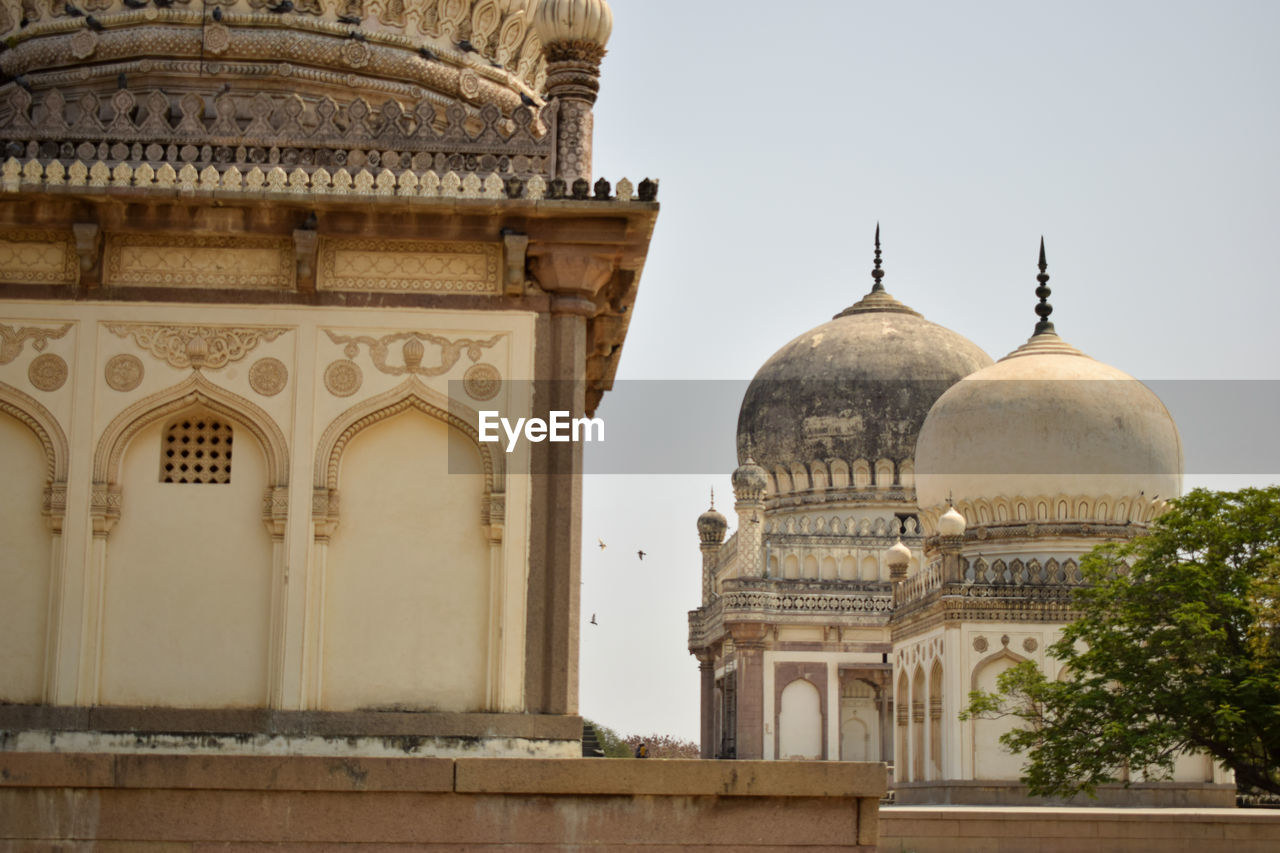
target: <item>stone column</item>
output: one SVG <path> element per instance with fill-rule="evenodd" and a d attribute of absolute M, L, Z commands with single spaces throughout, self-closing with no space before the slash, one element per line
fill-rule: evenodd
<path fill-rule="evenodd" d="M 542 442 L 531 445 L 532 498 L 526 619 L 525 708 L 530 713 L 577 714 L 578 705 L 579 594 L 582 492 L 582 444 L 575 442 Z M 569 411 L 572 418 L 585 416 L 586 320 L 597 312 L 592 296 L 612 277 L 613 263 L 578 247 L 543 246 L 534 261 L 534 274 L 542 288 L 552 294 L 551 310 L 540 317 L 536 325 L 534 416 L 546 419 L 551 410 Z"/>
<path fill-rule="evenodd" d="M 714 758 L 716 753 L 714 707 L 715 673 L 715 656 L 711 648 L 697 654 L 700 676 L 700 744 L 701 748 L 700 757 L 704 759 Z"/>

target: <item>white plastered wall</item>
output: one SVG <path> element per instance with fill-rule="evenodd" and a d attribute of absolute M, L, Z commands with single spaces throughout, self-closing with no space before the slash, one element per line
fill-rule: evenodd
<path fill-rule="evenodd" d="M 32 615 L 21 631 L 46 659 L 43 701 L 67 705 L 103 702 L 104 675 L 108 697 L 131 702 L 128 691 L 114 694 L 112 666 L 146 669 L 161 661 L 163 643 L 133 638 L 119 648 L 118 613 L 167 611 L 166 593 L 140 581 L 143 576 L 164 577 L 164 570 L 205 571 L 207 562 L 235 562 L 254 576 L 251 609 L 262 607 L 261 558 L 267 552 L 267 660 L 258 665 L 266 674 L 266 703 L 282 710 L 320 707 L 325 584 L 312 514 L 317 446 L 327 427 L 346 413 L 412 381 L 444 400 L 473 362 L 464 346 L 458 361 L 433 375 L 406 376 L 383 369 L 405 365 L 395 341 L 381 368 L 369 344 L 338 344 L 325 332 L 374 340 L 410 331 L 486 342 L 477 360 L 494 367 L 504 381 L 532 376 L 535 316 L 529 313 L 398 309 L 355 311 L 312 307 L 179 306 L 144 303 L 47 303 L 11 301 L 0 312 L 0 325 L 65 330 L 37 351 L 29 341 L 20 355 L 0 366 L 0 381 L 24 391 L 59 425 L 68 448 L 65 524 L 59 537 L 40 525 L 39 501 L 18 490 L 5 490 L 2 509 L 32 546 L 43 535 L 45 564 L 52 567 L 47 591 L 30 593 L 47 598 L 48 637 L 33 640 L 42 630 Z M 160 404 L 181 405 L 187 396 L 216 398 L 242 421 L 236 431 L 237 454 L 254 447 L 249 425 L 261 432 L 266 473 L 253 473 L 249 457 L 237 458 L 232 487 L 248 472 L 238 523 L 246 526 L 245 536 L 201 546 L 215 555 L 177 561 L 167 547 L 147 547 L 141 539 L 168 537 L 168 523 L 146 526 L 147 489 L 129 487 L 139 477 L 156 477 L 158 462 L 143 445 L 152 441 L 145 429 L 129 434 L 118 456 L 119 522 L 94 521 L 95 464 L 110 454 L 103 437 Z M 476 669 L 488 710 L 522 711 L 524 625 L 529 506 L 528 455 L 520 451 L 510 456 L 500 484 L 504 511 L 495 544 L 485 544 L 485 665 Z M 108 325 L 131 324 L 164 328 L 192 325 L 280 330 L 257 340 L 243 358 L 198 372 L 175 365 L 131 334 L 115 334 Z M 36 390 L 27 379 L 33 358 L 45 354 L 57 355 L 67 367 L 67 381 L 53 390 Z M 119 391 L 105 381 L 106 361 L 121 354 L 137 357 L 144 369 L 139 385 Z M 346 397 L 333 394 L 322 379 L 328 364 L 350 360 L 364 377 L 360 387 Z M 278 359 L 288 375 L 277 393 L 261 393 L 250 380 L 251 368 L 262 359 Z M 518 416 L 530 412 L 528 384 L 504 382 L 499 396 L 486 404 Z M 220 675 L 197 700 L 202 707 L 244 705 L 248 691 L 216 688 Z M 210 622 L 236 623 L 234 595 L 203 595 Z M 439 491 L 474 515 L 477 530 L 481 517 L 475 495 L 446 482 Z M 288 484 L 277 492 L 274 524 L 263 523 L 264 482 Z M 423 366 L 441 366 L 442 353 L 428 342 Z M 379 696 L 351 698 L 353 707 L 382 706 Z M 362 487 L 354 482 L 352 494 L 340 494 L 347 510 Z M 428 516 L 424 530 L 446 533 Z M 153 504 L 153 511 L 178 511 L 176 506 Z M 122 560 L 140 572 L 129 578 Z M 260 649 L 260 636 L 244 642 Z"/>

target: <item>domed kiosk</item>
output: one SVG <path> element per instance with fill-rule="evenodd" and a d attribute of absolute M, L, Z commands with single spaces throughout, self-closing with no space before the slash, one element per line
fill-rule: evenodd
<path fill-rule="evenodd" d="M 1050 318 L 1047 263 L 1042 242 L 1039 261 L 1037 322 L 1032 338 L 1004 358 L 958 382 L 936 399 L 920 431 L 916 451 L 918 491 L 926 545 L 921 569 L 895 584 L 892 624 L 895 701 L 912 712 L 897 717 L 895 783 L 898 802 L 1028 803 L 1020 782 L 1023 759 L 1004 750 L 998 739 L 1013 724 L 1007 719 L 957 719 L 971 689 L 995 690 L 998 674 L 1019 662 L 1032 659 L 1052 678 L 1062 669 L 1046 652 L 1075 617 L 1073 591 L 1083 582 L 1078 560 L 1095 545 L 1137 536 L 1181 489 L 1182 453 L 1178 430 L 1165 406 L 1149 388 L 1121 371 L 1086 356 L 1059 337 Z M 1172 782 L 1149 782 L 1135 772 L 1133 788 L 1100 788 L 1101 803 L 1131 805 L 1231 805 L 1234 796 L 1228 779 L 1204 754 L 1179 757 Z"/>
<path fill-rule="evenodd" d="M 889 760 L 892 705 L 887 688 L 891 565 L 884 552 L 901 539 L 897 560 L 908 569 L 920 563 L 923 540 L 916 507 L 914 448 L 918 431 L 933 401 L 961 378 L 992 363 L 971 341 L 926 319 L 885 290 L 878 226 L 871 291 L 855 304 L 785 345 L 761 367 L 745 393 L 736 430 L 740 466 L 733 474 L 737 528 L 725 543 L 709 542 L 699 519 L 703 559 L 703 603 L 691 616 L 689 647 L 703 663 L 703 754 L 755 758 L 793 757 Z M 817 714 L 836 726 L 817 738 Z M 764 659 L 785 652 L 786 662 L 765 668 Z"/>

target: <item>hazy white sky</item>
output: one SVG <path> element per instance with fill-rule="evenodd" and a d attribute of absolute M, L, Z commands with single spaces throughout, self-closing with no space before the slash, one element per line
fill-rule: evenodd
<path fill-rule="evenodd" d="M 620 367 L 619 379 L 749 379 L 768 356 L 796 335 L 828 319 L 869 290 L 873 226 L 882 223 L 887 289 L 932 320 L 964 334 L 998 359 L 1032 333 L 1037 241 L 1046 236 L 1057 331 L 1076 347 L 1141 379 L 1280 379 L 1276 341 L 1280 318 L 1280 4 L 1271 1 L 950 2 L 611 0 L 615 22 L 596 112 L 595 172 L 610 179 L 658 177 L 662 207 Z M 583 583 L 582 632 L 581 711 L 622 732 L 661 732 L 697 740 L 698 666 L 685 650 L 687 611 L 700 603 L 700 560 L 694 523 L 713 485 L 733 523 L 728 466 L 719 476 L 588 476 L 585 488 Z M 737 403 L 718 417 L 699 417 L 682 428 L 718 439 L 731 459 Z M 1231 478 L 1188 477 L 1188 486 L 1276 482 L 1275 473 Z M 599 411 L 623 408 L 624 381 Z M 654 423 L 682 416 L 661 410 Z"/>

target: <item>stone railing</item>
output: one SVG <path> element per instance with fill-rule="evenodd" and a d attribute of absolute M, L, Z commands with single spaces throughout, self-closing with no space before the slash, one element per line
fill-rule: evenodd
<path fill-rule="evenodd" d="M 705 646 L 723 632 L 723 623 L 737 621 L 765 621 L 781 616 L 804 617 L 798 621 L 848 625 L 878 625 L 886 623 L 892 608 L 893 598 L 889 583 L 877 581 L 829 581 L 734 578 L 723 581 L 722 592 L 710 605 L 689 613 L 690 648 Z"/>
<path fill-rule="evenodd" d="M 1016 559 L 1009 561 L 959 558 L 959 578 L 946 581 L 942 561 L 935 560 L 897 586 L 894 592 L 894 607 L 900 607 L 921 602 L 936 595 L 975 597 L 1023 596 L 1029 598 L 1069 598 L 1070 591 L 1083 585 L 1084 579 L 1077 562 L 1071 558 L 1061 562 L 1053 557 L 1044 562 L 1034 558 L 1027 561 Z"/>

